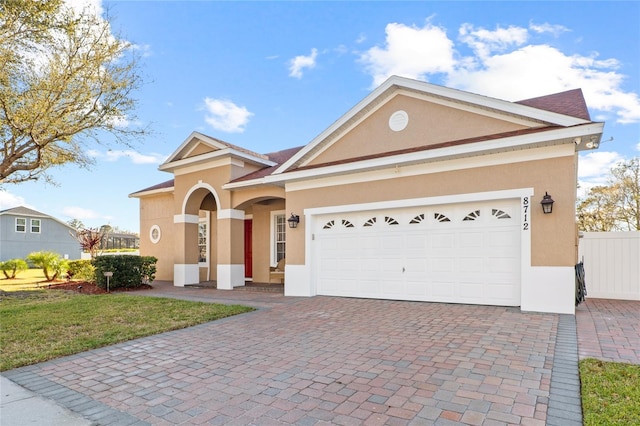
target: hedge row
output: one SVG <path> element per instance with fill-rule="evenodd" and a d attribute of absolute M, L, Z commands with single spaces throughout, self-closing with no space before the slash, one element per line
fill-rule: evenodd
<path fill-rule="evenodd" d="M 104 274 L 109 272 L 113 274 L 109 277 L 109 290 L 120 288 L 137 288 L 144 284 L 150 284 L 155 278 L 157 258 L 150 256 L 116 255 L 111 256 L 99 256 L 92 261 L 95 268 L 95 279 L 99 288 L 107 289 L 107 278 Z"/>

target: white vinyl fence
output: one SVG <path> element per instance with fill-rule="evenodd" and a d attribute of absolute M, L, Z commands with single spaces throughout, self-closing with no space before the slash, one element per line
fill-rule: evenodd
<path fill-rule="evenodd" d="M 583 232 L 579 242 L 579 258 L 584 261 L 585 277 L 587 293 L 587 298 L 596 298 L 630 300 L 640 300 L 640 231 L 634 232 Z"/>

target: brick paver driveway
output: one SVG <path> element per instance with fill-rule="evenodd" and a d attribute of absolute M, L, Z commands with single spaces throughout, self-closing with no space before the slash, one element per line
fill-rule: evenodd
<path fill-rule="evenodd" d="M 46 388 L 44 393 L 101 424 L 292 424 L 447 424 L 458 422 L 475 425 L 504 424 L 543 425 L 546 421 L 558 315 L 522 313 L 516 308 L 456 305 L 322 297 L 289 299 L 279 295 L 258 296 L 248 292 L 232 292 L 246 302 L 263 306 L 258 311 L 186 329 L 154 336 L 8 372 L 11 379 L 33 389 Z M 202 289 L 227 299 L 232 293 Z"/>
<path fill-rule="evenodd" d="M 579 340 L 579 353 L 580 359 L 587 358 L 594 358 L 606 361 L 640 364 L 640 301 L 600 299 L 588 299 L 576 308 L 577 333 Z"/>

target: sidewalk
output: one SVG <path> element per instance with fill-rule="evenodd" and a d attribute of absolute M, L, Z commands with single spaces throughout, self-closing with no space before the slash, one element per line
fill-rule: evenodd
<path fill-rule="evenodd" d="M 0 425 L 20 426 L 24 425 L 55 426 L 79 426 L 92 425 L 92 423 L 79 415 L 58 405 L 52 401 L 27 390 L 4 377 L 0 375 L 0 390 L 1 394 L 0 403 Z"/>

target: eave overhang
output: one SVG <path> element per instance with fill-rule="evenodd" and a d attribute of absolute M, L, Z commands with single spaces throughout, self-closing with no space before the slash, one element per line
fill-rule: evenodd
<path fill-rule="evenodd" d="M 258 179 L 226 184 L 223 189 L 240 189 L 266 185 L 284 186 L 285 183 L 373 170 L 469 157 L 548 146 L 566 144 L 574 144 L 576 152 L 586 145 L 576 141 L 589 141 L 597 147 L 601 140 L 604 123 L 589 123 L 570 127 L 542 130 L 528 134 L 506 137 L 436 148 L 428 148 L 395 155 L 381 156 L 336 164 L 320 165 L 316 167 L 302 168 L 279 174 L 274 174 Z"/>
<path fill-rule="evenodd" d="M 275 165 L 278 163 L 262 158 L 256 157 L 241 151 L 231 148 L 227 148 L 214 151 L 209 153 L 165 163 L 159 166 L 159 171 L 174 172 L 178 169 L 190 166 L 198 166 L 209 162 L 213 160 L 222 159 L 226 157 L 238 159 L 265 167 L 270 167 Z"/>
<path fill-rule="evenodd" d="M 128 195 L 128 198 L 139 198 L 152 195 L 156 195 L 164 193 L 170 193 L 174 191 L 174 186 L 170 186 L 172 187 L 168 187 L 150 190 L 145 190 L 132 193 Z"/>

